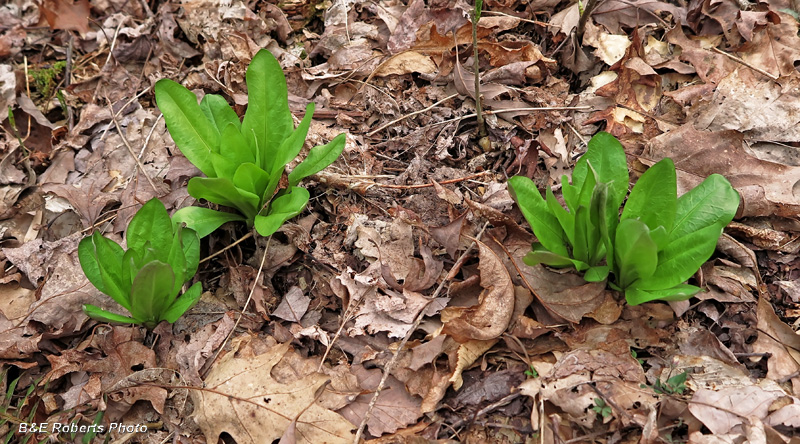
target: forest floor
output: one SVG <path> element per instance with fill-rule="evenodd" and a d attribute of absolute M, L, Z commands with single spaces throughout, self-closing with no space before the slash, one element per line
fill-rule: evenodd
<path fill-rule="evenodd" d="M 463 0 L 289 0 L 275 4 L 258 0 L 8 0 L 0 9 L 0 107 L 3 111 L 0 149 L 0 383 L 7 395 L 0 399 L 0 439 L 5 442 L 340 443 L 363 438 L 378 443 L 800 443 L 800 48 L 798 4 L 789 0 L 603 0 L 580 3 L 558 0 L 485 0 L 477 30 L 479 71 L 487 137 L 477 137 L 471 5 Z M 119 242 L 137 208 L 155 196 L 170 210 L 207 203 L 188 196 L 187 181 L 201 174 L 175 146 L 153 97 L 157 80 L 170 77 L 198 94 L 220 93 L 242 117 L 248 104 L 245 71 L 252 57 L 264 47 L 279 60 L 287 76 L 290 109 L 298 120 L 311 100 L 317 105 L 306 149 L 347 133 L 345 152 L 333 165 L 302 182 L 312 197 L 306 209 L 269 239 L 250 234 L 244 223 L 228 223 L 202 240 L 198 280 L 204 289 L 201 301 L 173 324 L 162 323 L 156 329 L 91 321 L 81 309 L 87 302 L 119 313 L 121 308 L 86 281 L 78 259 L 77 243 L 96 230 Z M 688 301 L 628 305 L 619 293 L 570 273 L 522 263 L 534 237 L 505 185 L 511 176 L 524 175 L 559 194 L 561 175 L 569 175 L 592 135 L 603 129 L 621 139 L 633 181 L 664 156 L 674 159 L 681 194 L 714 172 L 724 175 L 742 196 L 738 214 L 719 240 L 715 254 L 690 281 L 705 290 Z"/>

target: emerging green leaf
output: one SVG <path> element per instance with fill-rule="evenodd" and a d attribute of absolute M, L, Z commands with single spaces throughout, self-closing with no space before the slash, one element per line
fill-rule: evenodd
<path fill-rule="evenodd" d="M 218 152 L 219 140 L 219 132 L 214 124 L 212 124 L 201 110 L 197 102 L 197 97 L 190 91 L 181 85 L 169 79 L 162 79 L 157 82 L 154 88 L 158 107 L 164 115 L 166 124 L 170 134 L 178 147 L 187 159 L 209 177 L 216 177 L 215 172 L 210 160 L 210 154 Z"/>

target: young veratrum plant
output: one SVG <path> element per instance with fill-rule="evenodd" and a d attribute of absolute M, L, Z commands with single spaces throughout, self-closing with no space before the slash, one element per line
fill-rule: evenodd
<path fill-rule="evenodd" d="M 159 80 L 155 86 L 156 101 L 165 118 L 167 127 L 174 141 L 185 157 L 208 177 L 191 178 L 187 190 L 193 197 L 238 210 L 238 214 L 197 207 L 184 208 L 173 214 L 173 219 L 195 230 L 202 239 L 226 221 L 244 221 L 262 236 L 270 236 L 287 220 L 300 213 L 309 200 L 309 191 L 296 185 L 304 178 L 320 171 L 332 163 L 342 153 L 346 135 L 340 134 L 326 145 L 313 147 L 304 161 L 288 175 L 288 187 L 276 192 L 285 166 L 299 154 L 304 144 L 314 110 L 314 102 L 308 105 L 304 118 L 295 130 L 288 102 L 287 84 L 279 63 L 269 51 L 261 49 L 252 60 L 246 72 L 248 92 L 248 107 L 242 122 L 222 96 L 207 93 L 199 105 L 195 94 L 170 79 Z"/>
<path fill-rule="evenodd" d="M 105 322 L 130 323 L 142 324 L 150 330 L 163 320 L 173 323 L 199 300 L 202 290 L 201 282 L 197 282 L 179 297 L 182 288 L 196 273 L 199 262 L 199 238 L 195 231 L 172 222 L 163 204 L 155 198 L 145 204 L 132 219 L 126 232 L 127 251 L 117 243 L 100 235 L 97 231 L 80 242 L 78 250 L 81 266 L 89 281 L 99 290 L 112 298 L 130 313 L 130 317 L 109 312 L 89 304 L 84 306 L 85 313 L 94 319 Z"/>
<path fill-rule="evenodd" d="M 539 241 L 524 259 L 529 266 L 542 263 L 555 267 L 573 267 L 585 272 L 586 281 L 601 281 L 613 272 L 610 287 L 624 292 L 629 304 L 635 305 L 654 300 L 685 300 L 701 290 L 685 283 L 712 254 L 724 227 L 733 219 L 739 204 L 739 195 L 722 175 L 714 174 L 678 199 L 675 167 L 671 159 L 665 158 L 648 169 L 637 181 L 620 215 L 620 206 L 627 193 L 628 175 L 624 149 L 614 137 L 606 133 L 598 133 L 590 142 L 586 153 L 576 165 L 571 186 L 562 176 L 562 192 L 568 209 L 562 208 L 548 187 L 546 200 L 529 179 L 517 176 L 509 180 L 512 193 Z"/>
<path fill-rule="evenodd" d="M 606 254 L 614 246 L 609 243 L 607 230 L 613 231 L 619 214 L 619 208 L 627 193 L 628 185 L 627 162 L 623 148 L 615 138 L 607 133 L 601 133 L 591 139 L 586 153 L 581 157 L 575 166 L 570 184 L 566 175 L 562 176 L 562 192 L 567 209 L 562 208 L 549 186 L 544 199 L 532 180 L 523 176 L 515 176 L 509 180 L 510 190 L 525 217 L 529 222 L 538 240 L 524 259 L 527 264 L 532 266 L 540 263 L 559 268 L 573 266 L 579 271 L 586 271 L 585 278 L 590 281 L 601 281 L 607 277 L 611 264 L 603 264 Z"/>

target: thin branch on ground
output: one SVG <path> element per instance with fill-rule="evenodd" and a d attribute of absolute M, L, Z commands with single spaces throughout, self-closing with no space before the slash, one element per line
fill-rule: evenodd
<path fill-rule="evenodd" d="M 712 51 L 716 52 L 729 58 L 757 72 L 761 74 L 766 76 L 775 81 L 779 80 L 779 76 L 776 76 L 762 69 L 755 66 L 740 58 L 736 56 L 721 50 L 715 47 L 711 47 Z"/>
<path fill-rule="evenodd" d="M 110 101 L 106 96 L 106 99 L 111 115 L 113 121 L 120 136 L 125 146 L 132 157 L 135 161 L 137 166 L 142 174 L 146 178 L 148 182 L 156 193 L 159 191 L 155 184 L 145 170 L 144 167 L 139 158 L 134 152 L 123 131 L 119 123 L 115 114 L 112 106 Z"/>
<path fill-rule="evenodd" d="M 458 96 L 458 94 L 456 93 L 438 101 L 435 103 L 423 109 L 407 114 L 387 123 L 368 133 L 367 132 L 367 136 L 370 137 L 381 131 L 386 128 L 396 124 L 406 119 L 423 113 L 430 110 L 439 105 Z"/>
<path fill-rule="evenodd" d="M 201 260 L 199 263 L 204 263 L 232 248 L 247 239 L 253 236 L 253 232 L 249 230 L 249 232 L 231 244 L 216 252 Z M 263 264 L 263 258 L 262 261 Z"/>

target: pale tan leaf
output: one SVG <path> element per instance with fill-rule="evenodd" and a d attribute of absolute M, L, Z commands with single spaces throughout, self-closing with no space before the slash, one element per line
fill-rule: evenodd
<path fill-rule="evenodd" d="M 351 423 L 338 414 L 315 404 L 315 392 L 328 378 L 324 375 L 315 373 L 290 383 L 278 383 L 269 375 L 272 369 L 290 349 L 289 344 L 280 344 L 261 355 L 238 359 L 230 353 L 221 358 L 211 370 L 205 381 L 205 390 L 194 390 L 191 394 L 195 407 L 193 417 L 209 442 L 217 442 L 221 433 L 226 432 L 239 444 L 254 444 L 269 443 L 281 438 L 296 418 L 297 442 L 313 444 L 322 443 L 352 443 Z"/>

